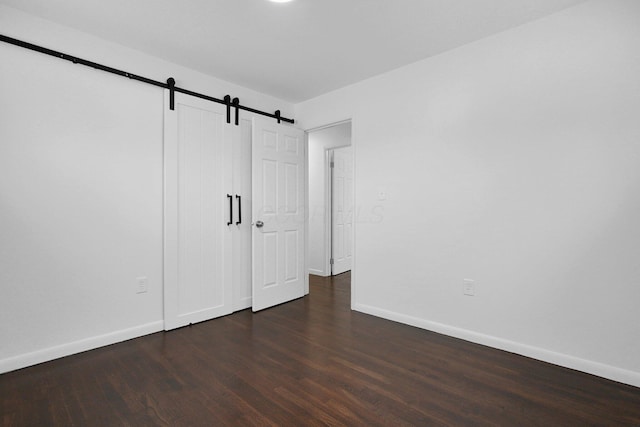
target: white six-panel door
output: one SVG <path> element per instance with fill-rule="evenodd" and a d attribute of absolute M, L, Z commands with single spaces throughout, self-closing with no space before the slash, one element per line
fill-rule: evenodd
<path fill-rule="evenodd" d="M 165 330 L 171 329 L 232 313 L 231 264 L 230 240 L 231 228 L 226 224 L 234 219 L 229 217 L 229 204 L 227 196 L 231 182 L 230 167 L 230 139 L 224 106 L 176 93 L 175 110 L 171 112 L 165 99 L 165 132 L 164 149 L 165 177 L 164 290 Z"/>
<path fill-rule="evenodd" d="M 304 269 L 306 248 L 305 243 L 305 174 L 306 154 L 304 142 L 304 132 L 290 126 L 280 125 L 271 120 L 253 118 L 253 192 L 253 312 L 303 296 L 305 291 L 305 278 Z"/>
<path fill-rule="evenodd" d="M 332 197 L 332 248 L 333 264 L 332 273 L 335 275 L 351 270 L 352 260 L 353 210 L 353 164 L 352 151 L 351 147 L 346 147 L 333 150 Z"/>

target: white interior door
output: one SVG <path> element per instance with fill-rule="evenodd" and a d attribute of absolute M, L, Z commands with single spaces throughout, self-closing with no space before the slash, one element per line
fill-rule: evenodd
<path fill-rule="evenodd" d="M 351 270 L 352 260 L 353 211 L 353 160 L 351 146 L 333 150 L 332 170 L 332 234 L 332 257 L 333 261 L 332 274 L 340 274 Z"/>
<path fill-rule="evenodd" d="M 252 184 L 253 190 L 253 312 L 304 296 L 305 289 L 305 257 L 306 253 L 305 238 L 305 176 L 306 155 L 303 131 L 292 127 L 278 124 L 272 120 L 254 118 L 253 123 Z"/>
<path fill-rule="evenodd" d="M 164 145 L 165 181 L 164 308 L 165 330 L 171 329 L 232 313 L 232 294 L 230 276 L 230 254 L 224 249 L 230 247 L 231 228 L 227 224 L 235 219 L 229 217 L 230 212 L 228 193 L 230 185 L 230 138 L 227 131 L 225 106 L 175 93 L 175 111 L 170 111 L 165 95 L 165 134 Z"/>

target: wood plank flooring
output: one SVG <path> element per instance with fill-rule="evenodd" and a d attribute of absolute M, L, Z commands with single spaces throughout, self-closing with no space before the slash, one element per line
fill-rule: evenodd
<path fill-rule="evenodd" d="M 310 296 L 256 314 L 246 311 L 166 333 L 159 333 L 17 371 L 0 376 L 0 426 L 303 426 L 329 425 L 368 426 L 477 426 L 488 425 L 511 426 L 640 426 L 640 389 L 351 311 L 350 310 L 349 273 L 329 279 L 312 276 Z"/>

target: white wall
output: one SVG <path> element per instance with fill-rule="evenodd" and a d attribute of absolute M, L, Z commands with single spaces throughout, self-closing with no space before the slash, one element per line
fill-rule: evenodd
<path fill-rule="evenodd" d="M 330 243 L 327 238 L 328 219 L 327 202 L 329 179 L 327 172 L 326 154 L 328 149 L 344 146 L 349 146 L 351 142 L 351 123 L 348 122 L 310 132 L 308 136 L 309 162 L 308 168 L 309 176 L 309 273 L 322 276 L 330 276 L 330 271 L 328 267 L 328 247 Z"/>
<path fill-rule="evenodd" d="M 161 89 L 9 45 L 0 42 L 0 341 L 0 373 L 86 349 L 161 330 L 163 318 L 162 291 L 163 93 Z M 162 81 L 173 75 L 180 86 L 220 97 L 228 93 L 239 98 L 246 105 L 271 111 L 281 109 L 286 117 L 292 117 L 292 105 L 166 62 L 0 6 L 0 27 L 4 34 Z M 150 289 L 144 294 L 136 294 L 136 277 L 148 276 Z"/>
<path fill-rule="evenodd" d="M 640 386 L 640 260 L 640 78 L 640 2 L 620 0 L 594 1 L 297 105 L 297 117 L 306 129 L 352 116 L 356 169 L 356 205 L 362 213 L 356 224 L 354 281 L 356 309 Z M 462 285 L 464 278 L 476 280 L 476 297 L 463 296 Z M 386 193 L 386 200 L 379 200 L 379 192 Z"/>

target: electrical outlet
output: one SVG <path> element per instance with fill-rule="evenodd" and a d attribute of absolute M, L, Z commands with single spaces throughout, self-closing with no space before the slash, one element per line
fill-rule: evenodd
<path fill-rule="evenodd" d="M 146 293 L 148 289 L 148 278 L 146 277 L 139 277 L 135 280 L 137 280 L 137 289 L 136 293 Z"/>
<path fill-rule="evenodd" d="M 475 296 L 475 284 L 474 280 L 470 279 L 464 279 L 463 282 L 463 294 L 467 296 Z"/>

